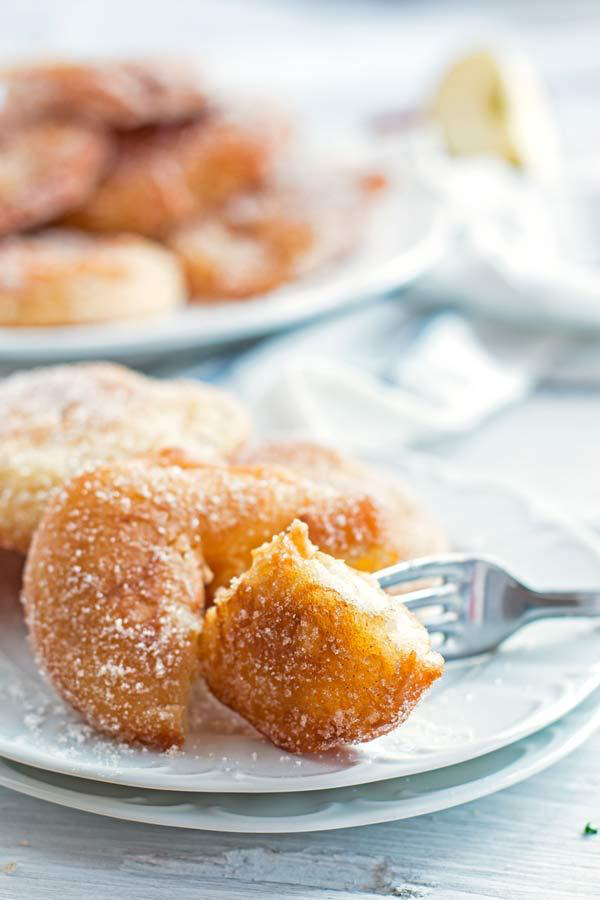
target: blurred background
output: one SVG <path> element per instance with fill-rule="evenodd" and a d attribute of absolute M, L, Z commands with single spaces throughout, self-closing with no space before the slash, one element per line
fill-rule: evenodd
<path fill-rule="evenodd" d="M 180 0 L 105 0 L 101 3 L 64 0 L 5 0 L 2 6 L 0 50 L 6 60 L 37 56 L 135 55 L 173 53 L 196 58 L 213 80 L 236 91 L 276 97 L 307 115 L 349 119 L 422 101 L 450 59 L 472 47 L 489 43 L 520 47 L 539 65 L 554 101 L 568 145 L 587 154 L 587 141 L 600 136 L 600 118 L 593 112 L 597 105 L 600 64 L 597 53 L 600 10 L 595 0 L 576 0 L 566 3 L 555 0 L 488 0 L 479 3 L 436 0 Z"/>
<path fill-rule="evenodd" d="M 444 262 L 421 283 L 391 301 L 410 311 L 410 329 L 388 328 L 385 308 L 373 303 L 342 327 L 331 319 L 281 347 L 252 343 L 202 354 L 196 359 L 171 359 L 145 369 L 166 375 L 188 373 L 233 384 L 243 393 L 251 382 L 270 406 L 287 405 L 277 393 L 264 388 L 271 372 L 285 370 L 283 359 L 313 359 L 314 354 L 349 365 L 329 395 L 317 378 L 307 405 L 315 411 L 314 436 L 339 440 L 359 429 L 366 448 L 413 446 L 508 481 L 600 526 L 600 474 L 596 462 L 600 431 L 600 346 L 596 337 L 600 323 L 600 285 L 596 280 L 597 238 L 600 215 L 596 174 L 600 145 L 600 6 L 595 0 L 530 2 L 443 2 L 439 0 L 228 0 L 106 0 L 99 2 L 4 0 L 1 17 L 0 52 L 4 58 L 168 55 L 196 60 L 213 89 L 243 96 L 260 106 L 266 98 L 289 110 L 293 121 L 323 134 L 350 127 L 372 132 L 372 125 L 409 123 L 414 112 L 426 109 L 450 63 L 478 47 L 490 47 L 499 60 L 504 52 L 522 54 L 541 79 L 552 122 L 561 142 L 560 171 L 540 182 L 527 171 L 517 190 L 535 188 L 535 197 L 519 195 L 508 211 L 502 208 L 494 224 L 496 239 L 502 230 L 503 250 L 488 246 L 484 264 L 457 274 L 452 271 L 455 244 L 449 241 Z M 487 194 L 489 184 L 475 168 L 438 170 L 435 191 L 451 219 Z M 379 416 L 369 416 L 379 387 L 386 393 Z M 563 235 L 564 267 L 553 268 L 567 220 L 570 233 Z M 351 411 L 331 425 L 331 409 Z M 508 196 L 507 182 L 495 182 L 498 196 Z M 474 236 L 490 235 L 476 220 Z M 316 398 L 327 396 L 328 407 L 317 409 Z M 588 181 L 572 187 L 581 170 Z M 437 318 L 439 310 L 453 314 L 453 320 Z M 294 395 L 292 372 L 284 388 Z M 365 371 L 378 382 L 360 380 Z M 535 271 L 526 271 L 535 256 Z"/>

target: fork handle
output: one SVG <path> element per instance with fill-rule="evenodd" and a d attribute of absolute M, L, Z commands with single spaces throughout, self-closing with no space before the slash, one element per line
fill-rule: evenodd
<path fill-rule="evenodd" d="M 542 592 L 532 590 L 528 605 L 528 611 L 533 612 L 536 618 L 560 615 L 569 616 L 600 616 L 600 592 L 596 591 Z"/>

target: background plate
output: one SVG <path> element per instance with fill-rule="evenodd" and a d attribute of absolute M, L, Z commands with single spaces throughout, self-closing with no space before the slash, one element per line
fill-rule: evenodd
<path fill-rule="evenodd" d="M 508 744 L 547 725 L 571 710 L 600 683 L 599 628 L 590 620 L 542 621 L 519 632 L 491 656 L 451 666 L 404 726 L 373 742 L 322 754 L 301 757 L 280 751 L 199 688 L 190 735 L 184 751 L 164 755 L 128 747 L 98 736 L 55 696 L 38 674 L 27 642 L 15 588 L 11 597 L 9 559 L 5 557 L 5 599 L 0 605 L 0 754 L 29 765 L 108 782 L 171 790 L 253 792 L 298 791 L 358 784 L 427 771 L 464 761 Z M 503 487 L 454 474 L 417 458 L 406 458 L 400 471 L 427 500 L 448 530 L 455 549 L 492 552 L 522 578 L 537 586 L 580 587 L 600 585 L 600 558 L 597 541 L 587 533 L 539 510 L 531 502 Z"/>
<path fill-rule="evenodd" d="M 446 218 L 432 191 L 406 172 L 375 206 L 365 229 L 365 234 L 356 251 L 343 260 L 262 297 L 241 301 L 190 306 L 174 315 L 149 324 L 144 322 L 115 325 L 74 326 L 57 328 L 0 328 L 0 363 L 46 362 L 104 357 L 127 359 L 151 357 L 186 348 L 205 348 L 276 331 L 367 298 L 407 286 L 434 266 L 442 256 L 447 242 Z"/>

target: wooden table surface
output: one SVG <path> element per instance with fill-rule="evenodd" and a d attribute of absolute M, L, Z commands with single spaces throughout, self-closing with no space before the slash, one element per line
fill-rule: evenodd
<path fill-rule="evenodd" d="M 440 900 L 594 900 L 600 896 L 600 837 L 582 837 L 582 830 L 588 820 L 600 822 L 600 738 L 598 734 L 572 756 L 533 779 L 495 795 L 452 810 L 400 822 L 319 833 L 290 835 L 241 835 L 173 829 L 122 822 L 78 812 L 0 790 L 0 900 L 117 900 L 161 900 L 171 897 L 181 900 L 248 900 L 252 898 L 307 898 L 320 900 L 378 900 L 383 897 Z"/>

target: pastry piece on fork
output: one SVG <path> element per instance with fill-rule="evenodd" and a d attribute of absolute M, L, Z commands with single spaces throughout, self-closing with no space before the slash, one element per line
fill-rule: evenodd
<path fill-rule="evenodd" d="M 319 550 L 309 540 L 307 526 L 298 521 L 254 552 L 252 567 L 216 595 L 216 604 L 207 611 L 200 639 L 201 666 L 210 688 L 217 698 L 241 714 L 276 745 L 293 752 L 321 751 L 344 744 L 370 740 L 387 732 L 406 719 L 426 689 L 443 673 L 443 658 L 431 648 L 427 631 L 402 603 L 381 591 L 374 577 L 359 572 Z"/>

